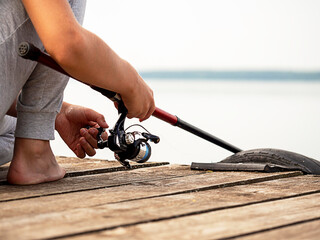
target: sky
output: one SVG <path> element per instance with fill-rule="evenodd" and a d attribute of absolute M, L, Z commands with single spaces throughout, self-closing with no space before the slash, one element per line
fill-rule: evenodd
<path fill-rule="evenodd" d="M 148 0 L 106 0 L 102 1 L 90 0 L 87 5 L 84 27 L 98 35 L 123 58 L 130 62 L 139 71 L 162 70 L 278 70 L 301 71 L 320 71 L 320 0 L 164 0 L 160 1 Z"/>

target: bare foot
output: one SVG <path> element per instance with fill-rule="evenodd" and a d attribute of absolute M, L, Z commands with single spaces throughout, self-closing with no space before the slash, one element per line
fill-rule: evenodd
<path fill-rule="evenodd" d="M 42 140 L 19 138 L 15 138 L 15 144 L 14 153 L 12 161 L 10 165 L 7 177 L 7 181 L 12 184 L 23 185 L 29 185 L 58 180 L 64 177 L 65 173 L 65 170 L 59 166 L 53 154 L 50 146 L 49 141 Z"/>

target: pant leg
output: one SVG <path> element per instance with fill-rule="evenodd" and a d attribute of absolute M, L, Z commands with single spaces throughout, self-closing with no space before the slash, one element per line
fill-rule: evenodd
<path fill-rule="evenodd" d="M 22 41 L 29 41 L 43 50 L 44 48 L 20 0 L 1 0 L 0 3 L 0 165 L 12 160 L 14 141 L 14 134 L 16 127 L 16 119 L 5 115 L 14 100 L 23 87 L 22 95 L 19 98 L 19 103 L 22 112 L 17 135 L 22 137 L 27 136 L 38 139 L 51 139 L 53 134 L 53 129 L 56 112 L 59 110 L 62 100 L 62 93 L 67 81 L 64 76 L 59 83 L 59 77 L 56 72 L 51 72 L 46 68 L 35 62 L 26 60 L 19 57 L 16 50 Z M 69 0 L 70 4 L 78 21 L 82 24 L 86 0 Z M 32 123 L 32 119 L 38 120 Z"/>
<path fill-rule="evenodd" d="M 20 42 L 25 41 L 29 41 L 40 47 L 41 42 L 20 0 L 1 0 L 0 3 L 0 119 L 2 119 L 27 80 L 33 71 L 37 63 L 32 61 L 27 61 L 18 56 L 17 49 Z"/>
<path fill-rule="evenodd" d="M 56 116 L 62 104 L 64 89 L 68 81 L 68 77 L 61 74 L 45 66 L 38 64 L 23 87 L 17 102 L 17 124 L 15 136 L 22 138 L 27 138 L 47 140 L 54 140 L 55 120 Z"/>
<path fill-rule="evenodd" d="M 14 140 L 15 140 L 14 135 L 14 133 L 16 125 L 16 118 L 12 117 L 6 115 L 0 122 L 0 165 L 10 162 L 13 156 Z"/>
<path fill-rule="evenodd" d="M 17 137 L 39 139 L 46 140 L 50 140 L 54 139 L 55 119 L 57 114 L 60 110 L 63 98 L 63 93 L 69 78 L 45 66 L 38 64 L 35 68 L 28 80 L 23 87 L 22 91 L 18 99 L 17 106 L 18 118 L 16 132 L 15 136 Z M 82 23 L 84 15 L 85 1 L 74 0 L 69 2 L 77 19 Z"/>
<path fill-rule="evenodd" d="M 30 41 L 43 50 L 43 46 L 20 0 L 0 0 L 0 21 L 1 25 L 0 32 L 0 70 L 1 74 L 0 79 L 1 88 L 0 89 L 0 98 L 2 105 L 0 111 L 0 119 L 3 117 L 22 87 L 21 95 L 19 96 L 17 109 L 18 113 L 16 136 L 20 137 L 49 140 L 54 138 L 54 123 L 57 112 L 60 110 L 63 91 L 67 83 L 68 78 L 40 64 L 18 57 L 16 50 L 20 42 L 25 41 Z M 85 1 L 81 0 L 69 0 L 70 4 L 78 21 L 82 24 L 84 13 Z"/>

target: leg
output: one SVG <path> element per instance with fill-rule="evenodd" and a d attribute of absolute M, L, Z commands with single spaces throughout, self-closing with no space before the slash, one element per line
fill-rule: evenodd
<path fill-rule="evenodd" d="M 16 137 L 13 157 L 8 174 L 8 182 L 15 184 L 33 184 L 61 179 L 65 174 L 65 170 L 59 166 L 51 150 L 49 141 L 54 139 L 55 118 L 62 104 L 63 92 L 69 78 L 42 65 L 38 64 L 29 78 L 23 87 L 17 102 L 17 125 L 15 135 Z"/>
<path fill-rule="evenodd" d="M 2 165 L 11 161 L 12 159 L 13 154 L 14 138 L 14 134 L 16 126 L 16 118 L 8 116 L 5 116 L 0 122 L 0 165 Z"/>
<path fill-rule="evenodd" d="M 39 64 L 34 69 L 26 82 L 23 86 L 22 92 L 19 97 L 17 107 L 18 113 L 18 117 L 16 133 L 16 138 L 13 157 L 8 174 L 8 181 L 13 184 L 34 184 L 44 182 L 57 180 L 63 177 L 66 172 L 58 165 L 50 147 L 49 140 L 54 139 L 54 125 L 56 114 L 60 109 L 62 101 L 62 94 L 67 82 L 67 78 Z M 75 1 L 69 1 L 77 18 L 82 21 L 84 12 L 83 6 L 85 1 Z M 10 42 L 15 46 L 10 49 L 16 48 L 19 43 L 28 39 L 16 37 L 17 34 L 10 34 L 10 38 L 16 38 L 19 40 L 6 39 L 5 43 Z M 25 32 L 23 27 L 20 26 L 18 30 L 24 32 L 23 36 L 30 34 L 30 31 Z M 23 61 L 23 64 L 30 63 L 31 61 L 16 59 L 16 62 Z M 36 40 L 32 39 L 28 40 L 34 43 L 38 46 L 43 46 L 38 44 Z M 28 19 L 24 22 L 30 22 Z M 38 38 L 35 33 L 35 38 Z M 21 25 L 27 25 L 24 23 Z"/>

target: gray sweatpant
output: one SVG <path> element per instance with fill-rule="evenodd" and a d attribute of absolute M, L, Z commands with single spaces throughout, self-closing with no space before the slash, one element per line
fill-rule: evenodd
<path fill-rule="evenodd" d="M 55 119 L 62 105 L 63 93 L 65 87 L 68 81 L 67 77 L 42 65 L 32 61 L 23 59 L 17 55 L 17 51 L 18 45 L 24 41 L 28 41 L 43 50 L 45 50 L 20 0 L 1 0 L 0 3 L 0 126 L 0 150 L 0 165 L 12 160 L 13 140 L 13 130 L 15 129 L 15 137 L 49 140 L 54 139 Z M 69 0 L 70 5 L 78 21 L 82 24 L 84 13 L 86 0 Z M 6 117 L 6 113 L 21 90 L 17 103 L 17 121 L 11 119 Z"/>

